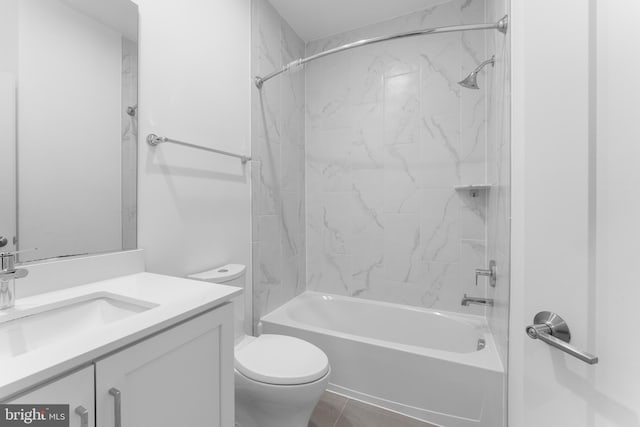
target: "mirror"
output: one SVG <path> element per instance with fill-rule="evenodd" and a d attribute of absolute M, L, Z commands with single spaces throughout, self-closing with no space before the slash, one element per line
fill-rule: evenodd
<path fill-rule="evenodd" d="M 138 7 L 128 0 L 0 0 L 0 148 L 0 251 L 38 249 L 20 254 L 20 262 L 102 253 L 136 248 L 137 196 Z"/>

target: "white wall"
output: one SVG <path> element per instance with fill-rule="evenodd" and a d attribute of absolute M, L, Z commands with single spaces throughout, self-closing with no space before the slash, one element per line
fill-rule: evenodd
<path fill-rule="evenodd" d="M 54 256 L 120 250 L 122 246 L 120 185 L 121 121 L 120 117 L 122 44 L 119 33 L 59 1 L 20 0 L 19 18 L 18 136 L 18 157 L 19 248 L 24 249 L 36 247 L 40 250 L 21 259 L 38 259 Z"/>
<path fill-rule="evenodd" d="M 0 71 L 0 153 L 3 153 L 0 157 L 0 198 L 3 202 L 0 208 L 0 235 L 8 240 L 2 251 L 10 251 L 14 249 L 13 240 L 16 234 L 16 190 L 15 183 L 16 175 L 15 160 L 16 138 L 16 102 L 15 73 Z"/>
<path fill-rule="evenodd" d="M 193 149 L 169 144 L 154 149 L 145 143 L 146 134 L 153 133 L 211 147 L 247 154 L 250 149 L 250 101 L 251 97 L 250 50 L 250 0 L 138 0 L 141 19 L 140 54 L 139 231 L 139 247 L 145 250 L 147 271 L 182 276 L 230 262 L 250 264 L 250 165 L 243 167 L 239 160 Z"/>
<path fill-rule="evenodd" d="M 16 204 L 16 182 L 15 157 L 17 126 L 16 119 L 16 98 L 17 57 L 18 7 L 18 0 L 0 0 L 0 47 L 0 152 L 2 156 L 0 160 L 0 200 L 4 200 L 0 208 L 0 236 L 7 237 L 8 243 L 2 250 L 13 250 L 14 246 L 12 241 L 17 232 L 15 202 Z"/>
<path fill-rule="evenodd" d="M 18 26 L 19 0 L 0 0 L 0 10 L 2 10 L 2 14 L 0 14 L 0 71 L 6 72 L 10 72 L 16 75 L 18 70 L 18 42 L 17 44 Z"/>

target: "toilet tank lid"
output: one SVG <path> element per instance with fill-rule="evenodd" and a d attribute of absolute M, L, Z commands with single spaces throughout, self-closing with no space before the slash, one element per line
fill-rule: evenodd
<path fill-rule="evenodd" d="M 191 279 L 206 281 L 217 283 L 224 283 L 240 277 L 244 275 L 246 270 L 246 266 L 241 264 L 228 264 L 223 266 L 188 276 Z"/>

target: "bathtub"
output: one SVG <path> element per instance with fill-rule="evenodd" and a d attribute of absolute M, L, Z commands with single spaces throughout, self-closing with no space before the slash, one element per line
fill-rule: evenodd
<path fill-rule="evenodd" d="M 306 292 L 261 319 L 261 332 L 295 336 L 315 344 L 328 355 L 332 369 L 329 390 L 397 412 L 435 424 L 448 427 L 499 427 L 503 425 L 504 370 L 500 361 L 493 338 L 483 317 L 425 309 L 348 297 L 311 292 Z"/>

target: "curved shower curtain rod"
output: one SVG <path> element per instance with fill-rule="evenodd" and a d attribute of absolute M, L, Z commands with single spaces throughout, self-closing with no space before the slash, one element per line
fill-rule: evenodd
<path fill-rule="evenodd" d="M 273 72 L 263 77 L 255 76 L 255 84 L 260 90 L 265 82 L 283 73 L 300 68 L 307 63 L 323 57 L 329 55 L 355 48 L 386 41 L 410 37 L 453 32 L 496 29 L 502 33 L 506 33 L 508 26 L 508 15 L 506 15 L 496 23 L 490 24 L 475 24 L 451 26 L 431 28 L 406 32 L 397 34 L 390 36 L 385 36 L 362 40 L 331 49 L 305 58 L 301 58 L 293 61 L 284 66 L 279 70 Z"/>

